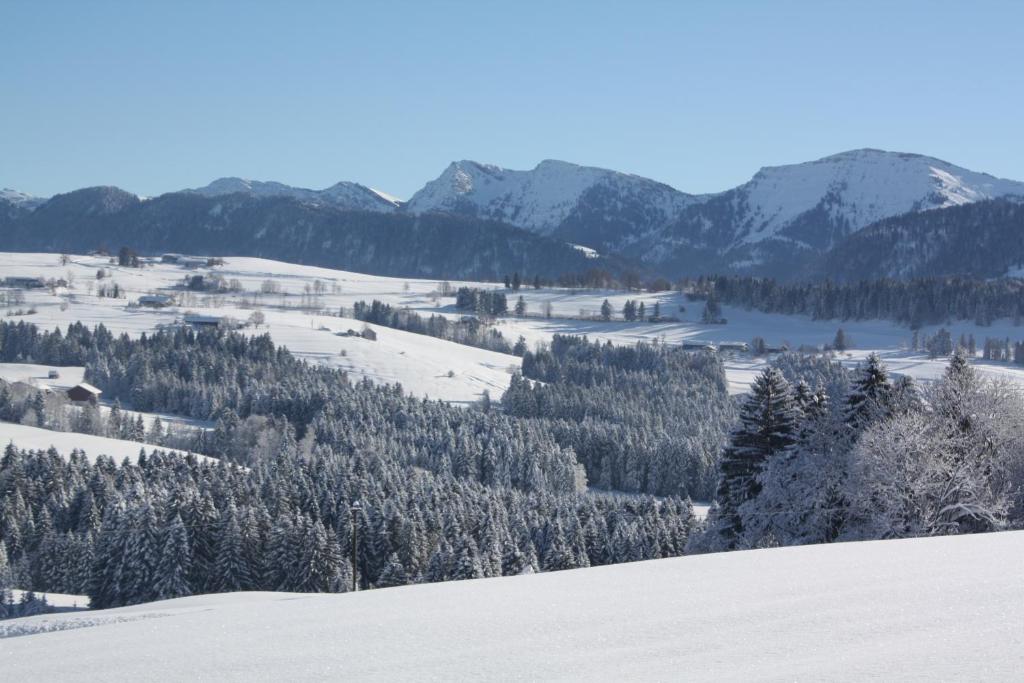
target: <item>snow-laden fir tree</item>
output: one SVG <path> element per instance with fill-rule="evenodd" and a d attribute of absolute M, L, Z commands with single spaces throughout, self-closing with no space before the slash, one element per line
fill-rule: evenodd
<path fill-rule="evenodd" d="M 191 552 L 186 531 L 180 516 L 176 511 L 164 531 L 160 556 L 157 563 L 156 580 L 154 588 L 154 599 L 166 599 L 191 595 L 192 591 L 188 582 L 191 560 Z"/>
<path fill-rule="evenodd" d="M 755 379 L 740 411 L 739 425 L 732 435 L 730 443 L 723 452 L 720 464 L 720 480 L 716 500 L 717 505 L 712 526 L 720 538 L 711 545 L 728 549 L 735 548 L 744 531 L 740 507 L 758 496 L 761 490 L 760 474 L 773 459 L 788 455 L 797 440 L 801 415 L 791 387 L 778 369 L 768 367 Z"/>
<path fill-rule="evenodd" d="M 859 432 L 871 424 L 888 416 L 891 412 L 891 400 L 892 386 L 889 380 L 887 369 L 877 354 L 872 353 L 858 370 L 846 403 L 846 422 L 854 432 Z"/>

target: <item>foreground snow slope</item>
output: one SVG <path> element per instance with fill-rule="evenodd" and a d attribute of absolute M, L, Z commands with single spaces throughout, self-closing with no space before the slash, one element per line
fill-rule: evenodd
<path fill-rule="evenodd" d="M 599 679 L 844 680 L 1014 680 L 1024 664 L 1023 580 L 1016 568 L 1024 551 L 1024 531 L 999 534 L 781 549 L 691 557 L 538 575 L 378 590 L 351 595 L 237 594 L 202 596 L 115 610 L 20 619 L 0 625 L 9 637 L 0 641 L 0 657 L 9 680 L 291 680 L 304 679 L 389 680 Z"/>

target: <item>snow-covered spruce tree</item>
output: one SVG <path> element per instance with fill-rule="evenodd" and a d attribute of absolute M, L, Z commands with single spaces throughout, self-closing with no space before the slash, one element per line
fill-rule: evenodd
<path fill-rule="evenodd" d="M 873 423 L 888 416 L 891 411 L 891 398 L 892 388 L 886 368 L 877 354 L 872 353 L 858 370 L 847 401 L 846 418 L 847 423 L 854 432 L 858 433 Z"/>
<path fill-rule="evenodd" d="M 241 531 L 238 520 L 238 512 L 234 504 L 230 503 L 221 518 L 215 549 L 215 557 L 213 569 L 214 575 L 212 583 L 215 592 L 230 592 L 254 588 L 254 581 L 251 569 L 248 565 Z"/>
<path fill-rule="evenodd" d="M 378 588 L 394 587 L 404 585 L 409 582 L 407 574 L 403 565 L 399 559 L 397 553 L 392 553 L 387 562 L 376 584 Z"/>
<path fill-rule="evenodd" d="M 820 390 L 802 400 L 804 416 L 800 424 L 798 440 L 790 451 L 769 460 L 759 479 L 762 487 L 760 495 L 741 506 L 740 512 L 743 528 L 743 546 L 792 545 L 832 542 L 838 538 L 845 524 L 848 504 L 844 492 L 849 466 L 849 441 L 846 428 L 839 413 L 831 408 L 826 394 Z"/>
<path fill-rule="evenodd" d="M 191 556 L 186 530 L 179 514 L 175 512 L 163 534 L 161 553 L 157 563 L 156 582 L 154 587 L 155 599 L 167 599 L 191 595 L 192 591 L 188 581 Z"/>
<path fill-rule="evenodd" d="M 0 541 L 0 620 L 10 616 L 11 608 L 11 574 L 5 542 Z"/>
<path fill-rule="evenodd" d="M 718 538 L 707 538 L 708 549 L 735 549 L 741 541 L 743 530 L 741 507 L 758 496 L 761 491 L 760 475 L 771 460 L 788 454 L 797 440 L 801 415 L 791 387 L 778 369 L 766 368 L 753 382 L 750 393 L 740 411 L 740 422 L 722 456 L 720 464 L 720 479 L 713 519 L 709 519 L 709 533 Z"/>

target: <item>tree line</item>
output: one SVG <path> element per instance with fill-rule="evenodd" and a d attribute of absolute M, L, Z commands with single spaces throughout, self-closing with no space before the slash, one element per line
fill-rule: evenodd
<path fill-rule="evenodd" d="M 883 319 L 905 324 L 913 328 L 955 320 L 971 320 L 980 325 L 990 325 L 995 319 L 1008 318 L 1019 324 L 1024 313 L 1024 280 L 1009 278 L 994 280 L 975 280 L 953 277 L 918 278 L 909 280 L 881 279 L 842 284 L 829 281 L 805 283 L 784 283 L 768 278 L 733 276 L 710 276 L 684 281 L 683 287 L 696 298 L 716 297 L 719 302 L 770 313 L 809 316 L 816 319 L 860 320 Z"/>

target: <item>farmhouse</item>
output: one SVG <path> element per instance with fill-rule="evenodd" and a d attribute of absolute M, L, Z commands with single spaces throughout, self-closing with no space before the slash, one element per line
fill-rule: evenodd
<path fill-rule="evenodd" d="M 103 391 L 87 383 L 83 382 L 68 389 L 66 393 L 70 401 L 79 402 L 97 403 L 100 395 Z"/>
<path fill-rule="evenodd" d="M 682 349 L 694 351 L 698 350 L 715 351 L 715 346 L 709 342 L 701 342 L 697 341 L 693 342 L 688 342 L 684 341 L 681 345 Z"/>

